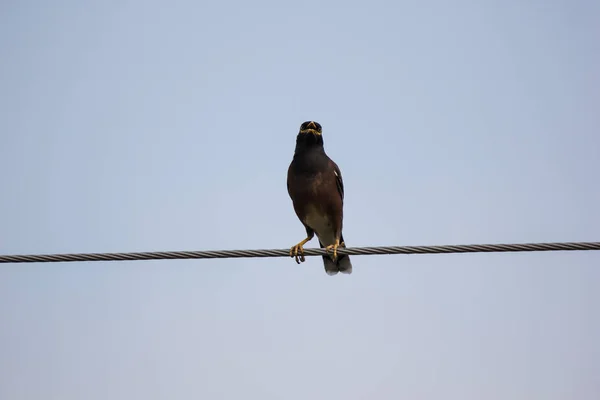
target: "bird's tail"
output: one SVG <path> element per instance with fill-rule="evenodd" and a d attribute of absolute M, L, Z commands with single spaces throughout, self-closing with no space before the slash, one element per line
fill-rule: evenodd
<path fill-rule="evenodd" d="M 352 265 L 350 259 L 348 255 L 342 255 L 338 254 L 336 259 L 334 262 L 329 255 L 322 256 L 325 270 L 328 275 L 335 275 L 340 272 L 347 274 L 352 274 Z M 319 242 L 321 248 L 324 248 L 323 244 Z M 343 241 L 343 238 L 340 240 Z"/>

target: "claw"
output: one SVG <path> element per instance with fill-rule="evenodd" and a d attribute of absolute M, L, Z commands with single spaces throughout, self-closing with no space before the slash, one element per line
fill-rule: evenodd
<path fill-rule="evenodd" d="M 305 258 L 302 245 L 299 244 L 294 246 L 290 249 L 290 257 L 295 258 L 295 261 L 299 264 L 305 261 Z"/>
<path fill-rule="evenodd" d="M 302 241 L 294 246 L 290 249 L 290 257 L 295 258 L 295 261 L 299 264 L 305 261 L 305 258 L 303 248 L 304 244 L 305 244 L 312 238 L 307 238 Z"/>
<path fill-rule="evenodd" d="M 335 243 L 326 247 L 325 249 L 328 253 L 331 250 L 333 250 L 333 255 L 332 259 L 335 261 L 337 258 L 337 249 L 340 245 L 339 238 Z M 342 244 L 343 246 L 343 243 Z"/>

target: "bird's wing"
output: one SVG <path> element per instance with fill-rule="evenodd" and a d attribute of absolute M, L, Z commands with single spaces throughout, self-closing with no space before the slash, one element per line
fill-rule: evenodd
<path fill-rule="evenodd" d="M 343 203 L 344 195 L 344 188 L 342 175 L 340 170 L 336 163 L 332 161 L 334 168 L 334 173 L 336 178 L 336 182 L 337 188 Z"/>

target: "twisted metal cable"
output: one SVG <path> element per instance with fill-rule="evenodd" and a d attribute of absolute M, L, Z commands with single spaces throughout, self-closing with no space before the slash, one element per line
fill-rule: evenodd
<path fill-rule="evenodd" d="M 264 249 L 260 250 L 231 250 L 197 251 L 145 252 L 119 253 L 89 253 L 67 254 L 15 255 L 0 255 L 0 263 L 62 262 L 87 261 L 122 261 L 172 259 L 208 259 L 227 258 L 290 257 L 290 249 Z M 339 248 L 337 254 L 358 255 L 424 254 L 461 253 L 519 252 L 546 251 L 567 251 L 600 250 L 600 242 L 564 242 L 560 243 L 499 244 L 459 245 L 425 246 L 394 246 Z M 304 249 L 304 256 L 318 256 L 327 254 L 324 249 Z"/>

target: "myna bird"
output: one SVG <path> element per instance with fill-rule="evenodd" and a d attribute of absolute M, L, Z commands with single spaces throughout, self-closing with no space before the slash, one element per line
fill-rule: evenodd
<path fill-rule="evenodd" d="M 315 232 L 319 240 L 320 247 L 327 249 L 328 255 L 323 256 L 325 270 L 328 275 L 334 275 L 340 272 L 350 274 L 353 269 L 348 255 L 339 255 L 337 251 L 338 247 L 346 247 L 342 235 L 344 187 L 341 173 L 336 163 L 327 156 L 324 149 L 321 124 L 313 121 L 308 121 L 301 124 L 299 132 L 297 136 L 294 156 L 288 170 L 287 183 L 288 192 L 292 200 L 295 212 L 306 229 L 307 237 L 290 249 L 290 256 L 295 258 L 297 263 L 305 261 L 303 246 L 314 237 Z"/>

